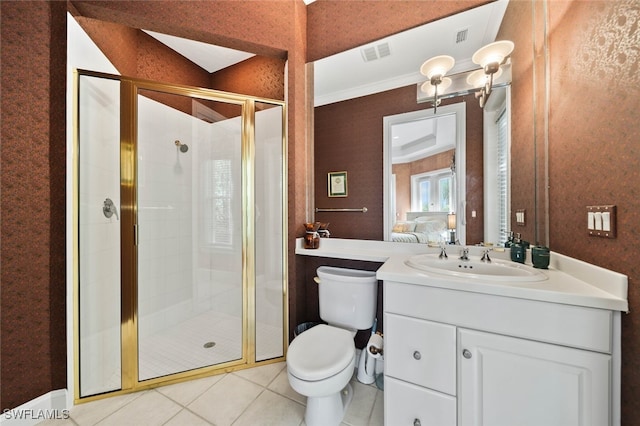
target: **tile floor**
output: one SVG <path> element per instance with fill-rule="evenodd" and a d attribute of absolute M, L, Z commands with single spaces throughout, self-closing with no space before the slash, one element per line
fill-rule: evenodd
<path fill-rule="evenodd" d="M 253 368 L 162 387 L 136 393 L 108 398 L 75 406 L 70 412 L 70 418 L 65 420 L 49 420 L 38 424 L 44 426 L 98 425 L 103 426 L 151 426 L 155 425 L 178 426 L 246 426 L 289 426 L 304 425 L 305 397 L 298 394 L 289 387 L 285 362 Z M 354 377 L 351 384 L 354 390 L 353 399 L 342 423 L 343 426 L 383 426 L 383 393 L 373 385 L 365 385 L 358 382 Z"/>

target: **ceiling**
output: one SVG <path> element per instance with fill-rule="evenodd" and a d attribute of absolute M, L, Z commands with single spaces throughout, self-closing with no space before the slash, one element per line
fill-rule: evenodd
<path fill-rule="evenodd" d="M 453 56 L 457 62 L 449 74 L 468 71 L 479 67 L 472 63 L 471 57 L 477 49 L 495 40 L 509 0 L 498 0 L 491 3 L 414 28 L 350 50 L 314 62 L 314 90 L 315 106 L 318 106 L 418 83 L 425 80 L 418 70 L 425 60 L 434 56 L 445 54 Z M 211 73 L 250 58 L 253 54 L 162 34 L 146 31 L 150 35 Z"/>
<path fill-rule="evenodd" d="M 393 124 L 390 129 L 391 159 L 392 164 L 408 163 L 440 153 L 449 150 L 455 149 L 456 135 L 456 114 L 449 114 L 447 115 L 435 116 Z"/>
<path fill-rule="evenodd" d="M 393 35 L 358 48 L 353 49 L 316 61 L 314 65 L 315 95 L 315 107 L 343 100 L 419 83 L 426 80 L 418 70 L 424 61 L 434 56 L 446 54 L 454 57 L 456 63 L 450 74 L 467 71 L 479 67 L 471 62 L 471 58 L 477 49 L 495 40 L 509 0 L 500 0 Z M 368 61 L 364 60 L 365 54 L 378 58 Z M 457 43 L 458 37 L 464 40 Z"/>
<path fill-rule="evenodd" d="M 148 34 L 207 71 L 207 72 L 212 73 L 245 60 L 256 55 L 248 53 L 201 42 L 182 38 L 155 32 L 143 30 Z"/>
<path fill-rule="evenodd" d="M 314 62 L 314 105 L 319 106 L 419 83 L 426 80 L 418 71 L 422 63 L 432 57 L 445 54 L 453 56 L 456 62 L 449 75 L 480 68 L 471 61 L 472 54 L 481 47 L 495 40 L 509 0 L 497 0 L 491 3 L 414 28 Z M 393 139 L 393 162 L 408 162 L 451 148 L 455 137 L 455 120 L 433 118 L 418 122 L 395 125 Z M 150 35 L 211 73 L 250 58 L 253 54 L 162 34 L 146 31 Z"/>

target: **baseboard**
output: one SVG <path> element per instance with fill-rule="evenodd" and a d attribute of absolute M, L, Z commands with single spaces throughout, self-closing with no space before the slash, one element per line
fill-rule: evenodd
<path fill-rule="evenodd" d="M 67 406 L 67 389 L 58 389 L 50 392 L 25 403 L 16 408 L 4 410 L 0 417 L 0 426 L 31 426 L 46 420 L 53 419 L 65 419 L 69 418 L 69 410 Z"/>

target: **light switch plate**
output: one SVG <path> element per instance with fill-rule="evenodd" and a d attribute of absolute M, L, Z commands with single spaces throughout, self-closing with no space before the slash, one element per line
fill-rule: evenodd
<path fill-rule="evenodd" d="M 589 235 L 598 237 L 609 238 L 616 238 L 616 205 L 603 205 L 601 206 L 587 206 L 587 231 Z"/>
<path fill-rule="evenodd" d="M 516 225 L 523 226 L 527 225 L 526 224 L 526 221 L 525 216 L 526 210 L 524 209 L 517 209 L 516 212 Z"/>

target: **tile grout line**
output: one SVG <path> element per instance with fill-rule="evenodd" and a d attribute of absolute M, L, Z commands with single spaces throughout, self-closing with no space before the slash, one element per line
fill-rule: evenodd
<path fill-rule="evenodd" d="M 129 395 L 134 395 L 138 392 L 140 394 L 136 396 L 126 403 L 117 408 L 117 409 L 99 420 L 92 424 L 92 426 L 95 426 L 106 420 L 132 403 L 142 396 L 144 394 L 150 392 L 147 390 L 143 390 L 145 391 L 134 392 Z"/>
<path fill-rule="evenodd" d="M 231 426 L 233 426 L 242 416 L 245 412 L 251 408 L 251 407 L 258 399 L 264 392 L 266 388 L 261 386 L 263 390 L 259 392 L 256 396 L 242 411 L 231 423 Z M 250 383 L 255 384 L 254 382 L 243 378 L 244 377 L 236 376 L 237 377 Z"/>

